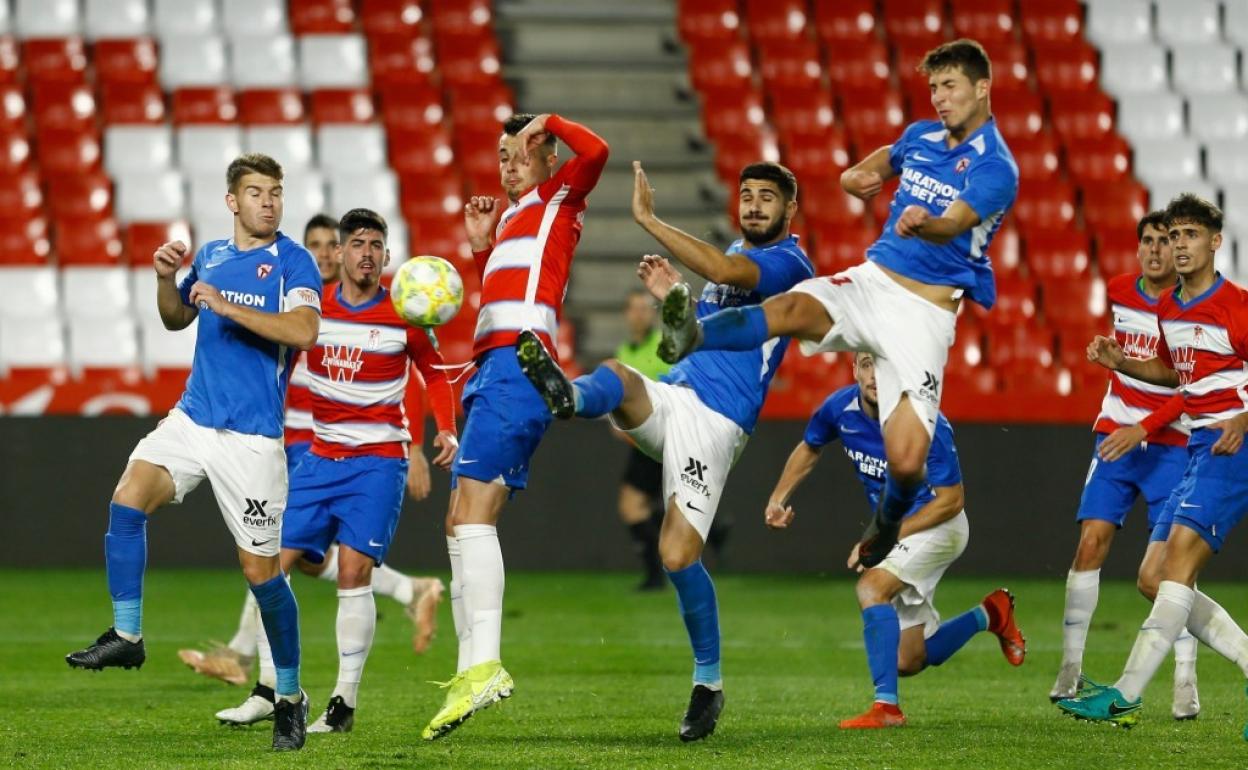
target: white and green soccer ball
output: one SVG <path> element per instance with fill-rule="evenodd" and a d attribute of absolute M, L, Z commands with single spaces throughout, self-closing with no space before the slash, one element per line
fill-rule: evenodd
<path fill-rule="evenodd" d="M 453 319 L 462 305 L 464 292 L 462 279 L 454 266 L 448 261 L 439 257 L 426 255 L 415 257 L 405 262 L 399 267 L 392 283 L 391 292 L 392 303 L 398 315 L 411 325 L 425 327 L 439 326 Z"/>

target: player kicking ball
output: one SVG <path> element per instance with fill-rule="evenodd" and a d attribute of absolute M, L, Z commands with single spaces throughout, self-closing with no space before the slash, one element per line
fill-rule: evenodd
<path fill-rule="evenodd" d="M 321 562 L 332 543 L 337 542 L 338 612 L 336 626 L 339 666 L 338 680 L 323 714 L 308 732 L 349 732 L 353 727 L 362 672 L 372 645 L 377 620 L 372 584 L 374 568 L 383 562 L 398 524 L 409 467 L 410 436 L 403 402 L 413 363 L 427 382 L 439 431 L 433 445 L 440 451 L 433 464 L 448 469 L 456 448 L 453 395 L 441 366 L 442 360 L 426 330 L 410 326 L 397 315 L 379 278 L 390 257 L 386 242 L 388 227 L 381 215 L 366 209 L 353 209 L 343 216 L 338 227 L 342 246 L 342 281 L 327 288 L 320 334 L 307 362 L 314 431 L 312 447 L 291 476 L 289 504 L 281 533 L 281 566 L 287 573 L 299 559 Z M 217 714 L 223 723 L 242 724 L 265 718 L 254 692 L 240 708 Z"/>
<path fill-rule="evenodd" d="M 180 330 L 199 320 L 194 357 L 185 392 L 168 416 L 136 446 L 113 495 L 104 550 L 115 624 L 91 646 L 66 656 L 71 668 L 139 667 L 146 660 L 141 629 L 142 585 L 145 568 L 147 517 L 166 504 L 179 502 L 207 478 L 235 543 L 242 570 L 255 596 L 272 649 L 276 672 L 273 749 L 299 749 L 304 745 L 308 700 L 299 687 L 299 638 L 297 602 L 280 569 L 278 555 L 287 491 L 282 409 L 293 352 L 314 346 L 320 324 L 321 282 L 314 260 L 305 248 L 278 231 L 282 214 L 282 168 L 270 157 L 252 152 L 236 159 L 228 166 L 226 203 L 234 216 L 233 238 L 206 243 L 195 256 L 189 273 L 179 285 L 174 279 L 188 248 L 178 240 L 161 246 L 154 255 L 159 313 L 167 329 Z"/>
<path fill-rule="evenodd" d="M 995 282 L 986 249 L 1018 192 L 1018 169 L 990 113 L 991 65 L 982 47 L 972 40 L 957 40 L 930 50 L 918 68 L 927 75 L 938 120 L 913 122 L 894 144 L 878 149 L 840 177 L 846 192 L 866 201 L 878 194 L 885 180 L 901 177 L 882 235 L 866 252 L 867 261 L 833 276 L 810 279 L 758 306 L 734 307 L 704 318 L 689 312 L 681 290 L 669 294 L 661 313 L 665 332 L 659 355 L 671 363 L 699 351 L 749 351 L 777 337 L 796 336 L 805 355 L 837 351 L 866 351 L 874 354 L 879 377 L 879 401 L 888 471 L 880 504 L 862 539 L 861 563 L 868 568 L 883 562 L 897 541 L 902 518 L 924 488 L 924 467 L 937 421 L 944 367 L 955 332 L 956 314 L 963 295 L 988 308 L 995 302 Z"/>
<path fill-rule="evenodd" d="M 724 702 L 720 657 L 720 632 L 715 588 L 700 558 L 728 476 L 754 428 L 770 383 L 786 351 L 787 340 L 773 340 L 743 352 L 704 351 L 693 354 L 655 381 L 611 359 L 591 373 L 569 382 L 536 334 L 523 332 L 516 346 L 521 369 L 557 418 L 610 416 L 613 425 L 628 434 L 642 451 L 663 464 L 663 498 L 667 509 L 660 531 L 659 553 L 665 570 L 674 587 L 694 655 L 693 691 L 678 733 L 682 742 L 703 739 L 713 733 Z M 776 163 L 755 163 L 744 168 L 739 176 L 738 211 L 743 236 L 725 252 L 661 221 L 654 212 L 653 192 L 639 163 L 635 163 L 634 218 L 680 262 L 708 282 L 693 312 L 702 317 L 725 307 L 755 305 L 811 276 L 814 269 L 789 229 L 797 208 L 797 181 L 788 169 Z M 660 256 L 645 256 L 637 274 L 660 302 L 680 288 L 686 303 L 690 294 L 678 271 Z"/>
<path fill-rule="evenodd" d="M 1058 702 L 1059 709 L 1078 718 L 1128 726 L 1137 722 L 1144 689 L 1184 629 L 1238 665 L 1248 677 L 1248 637 L 1223 608 L 1195 587 L 1200 573 L 1248 509 L 1248 452 L 1243 451 L 1243 436 L 1248 424 L 1248 412 L 1242 394 L 1248 386 L 1248 292 L 1231 283 L 1215 271 L 1214 254 L 1222 244 L 1222 211 L 1196 195 L 1184 194 L 1171 201 L 1165 212 L 1165 223 L 1181 285 L 1161 295 L 1157 308 L 1160 335 L 1156 356 L 1145 360 L 1129 357 L 1115 338 L 1097 336 L 1088 347 L 1088 360 L 1147 383 L 1179 389 L 1184 401 L 1183 422 L 1191 431 L 1186 470 L 1156 525 L 1168 531 L 1156 597 L 1120 677 L 1112 686 L 1093 687 L 1079 697 Z"/>
<path fill-rule="evenodd" d="M 1013 667 L 1023 664 L 1026 650 L 1025 639 L 1015 623 L 1013 595 L 1005 588 L 994 590 L 977 606 L 942 624 L 933 597 L 944 572 L 965 550 L 969 532 L 960 467 L 951 424 L 940 414 L 926 465 L 926 487 L 903 518 L 898 545 L 880 565 L 864 570 L 859 563 L 858 544 L 852 549 L 847 566 L 862 573 L 855 588 L 862 613 L 867 660 L 875 686 L 875 699 L 869 711 L 838 724 L 843 730 L 900 727 L 907 722 L 899 706 L 898 676 L 913 676 L 929 666 L 941 666 L 978 633 L 985 630 L 997 636 L 1006 659 Z M 870 509 L 874 510 L 883 491 L 886 464 L 881 431 L 874 359 L 870 353 L 856 353 L 854 366 L 855 383 L 831 394 L 810 418 L 803 441 L 794 448 L 769 499 L 764 522 L 773 529 L 787 529 L 796 515 L 788 500 L 815 467 L 823 447 L 839 438 L 865 491 Z"/>

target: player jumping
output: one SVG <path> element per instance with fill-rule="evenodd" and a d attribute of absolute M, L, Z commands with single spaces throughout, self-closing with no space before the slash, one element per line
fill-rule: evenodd
<path fill-rule="evenodd" d="M 995 302 L 995 285 L 987 247 L 1016 196 L 1019 171 L 990 113 L 991 66 L 983 47 L 969 39 L 941 45 L 928 53 L 918 68 L 927 75 L 938 120 L 912 123 L 895 143 L 877 150 L 841 175 L 841 185 L 849 193 L 866 201 L 877 194 L 887 179 L 902 178 L 881 236 L 866 252 L 868 261 L 833 276 L 811 279 L 759 306 L 732 308 L 702 319 L 689 312 L 683 291 L 670 293 L 662 311 L 665 338 L 659 354 L 673 361 L 699 350 L 747 351 L 783 335 L 799 338 L 804 354 L 833 351 L 866 351 L 874 354 L 878 372 L 887 475 L 880 505 L 862 540 L 862 564 L 871 568 L 884 560 L 897 540 L 901 519 L 924 488 L 924 466 L 937 420 L 944 366 L 954 337 L 956 313 L 963 294 L 987 308 Z"/>
<path fill-rule="evenodd" d="M 938 412 L 938 423 L 926 464 L 926 485 L 902 520 L 898 547 L 879 565 L 864 571 L 859 565 L 857 542 L 851 551 L 848 566 L 863 573 L 855 587 L 862 614 L 868 663 L 875 686 L 875 699 L 870 709 L 857 717 L 839 722 L 842 729 L 898 728 L 907 722 L 899 707 L 898 676 L 913 676 L 930 665 L 942 665 L 976 634 L 986 630 L 997 636 L 1007 661 L 1015 667 L 1024 663 L 1025 641 L 1014 619 L 1014 598 L 1005 588 L 992 591 L 979 605 L 942 624 L 933 597 L 943 573 L 964 551 L 969 533 L 959 461 L 950 422 Z M 764 523 L 777 530 L 789 527 L 795 514 L 788 500 L 816 465 L 822 447 L 839 438 L 866 493 L 869 508 L 875 510 L 882 492 L 886 465 L 880 428 L 874 360 L 870 353 L 856 353 L 854 366 L 855 383 L 831 394 L 810 418 L 803 441 L 794 448 L 768 501 Z"/>
<path fill-rule="evenodd" d="M 199 318 L 194 357 L 185 392 L 168 416 L 136 446 L 113 495 L 104 549 L 115 624 L 91 646 L 66 656 L 71 668 L 140 667 L 146 658 L 141 631 L 142 582 L 145 568 L 147 517 L 165 504 L 178 502 L 207 478 L 235 543 L 242 570 L 258 603 L 276 666 L 276 706 L 272 748 L 284 751 L 303 747 L 308 703 L 299 686 L 299 635 L 297 602 L 280 569 L 278 555 L 287 488 L 282 412 L 292 353 L 315 345 L 320 322 L 321 280 L 308 250 L 278 231 L 282 213 L 282 168 L 272 158 L 254 152 L 237 158 L 228 166 L 226 203 L 234 215 L 233 239 L 208 242 L 196 253 L 189 273 L 178 285 L 174 279 L 188 248 L 179 240 L 162 245 L 154 254 L 159 312 L 167 329 L 181 330 Z"/>
<path fill-rule="evenodd" d="M 555 416 L 593 418 L 609 415 L 613 424 L 631 437 L 642 451 L 662 463 L 665 510 L 659 546 L 663 566 L 674 586 L 694 656 L 693 691 L 678 733 L 682 741 L 702 740 L 713 732 L 724 702 L 720 661 L 720 633 L 715 588 L 700 558 L 729 473 L 754 428 L 769 385 L 787 349 L 787 338 L 761 342 L 755 349 L 737 352 L 703 351 L 694 353 L 655 382 L 613 359 L 570 383 L 536 335 L 525 331 L 517 344 L 521 367 Z M 753 306 L 813 276 L 813 267 L 789 230 L 797 205 L 797 181 L 788 169 L 774 162 L 746 165 L 739 177 L 738 210 L 743 237 L 724 251 L 663 222 L 654 212 L 653 192 L 639 163 L 635 163 L 634 218 L 679 261 L 708 282 L 696 304 L 696 315 L 705 316 L 725 307 Z M 688 303 L 688 287 L 666 259 L 646 255 L 638 271 L 647 288 L 662 302 L 679 288 Z"/>

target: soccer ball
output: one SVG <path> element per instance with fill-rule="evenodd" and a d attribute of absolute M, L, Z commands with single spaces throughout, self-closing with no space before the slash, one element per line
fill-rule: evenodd
<path fill-rule="evenodd" d="M 447 260 L 434 256 L 417 256 L 403 263 L 399 268 L 392 283 L 391 298 L 394 308 L 398 315 L 411 325 L 425 327 L 438 326 L 451 320 L 458 313 L 463 301 L 463 282 L 455 267 Z"/>

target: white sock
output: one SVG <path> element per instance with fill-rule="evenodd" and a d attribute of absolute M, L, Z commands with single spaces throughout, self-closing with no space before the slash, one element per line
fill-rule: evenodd
<path fill-rule="evenodd" d="M 455 536 L 460 546 L 463 571 L 462 580 L 463 590 L 467 603 L 472 639 L 469 667 L 490 661 L 500 660 L 502 603 L 504 592 L 504 566 L 496 526 L 475 524 L 454 526 Z"/>
<path fill-rule="evenodd" d="M 323 562 L 323 571 L 318 574 L 316 578 L 336 583 L 338 575 L 338 547 L 332 546 L 326 551 Z"/>
<path fill-rule="evenodd" d="M 342 696 L 348 707 L 355 708 L 362 672 L 373 641 L 376 623 L 376 609 L 372 586 L 338 590 L 338 611 L 336 625 L 336 632 L 339 657 L 339 670 L 337 683 L 332 695 Z"/>
<path fill-rule="evenodd" d="M 1065 605 L 1063 625 L 1063 665 L 1075 664 L 1081 667 L 1090 621 L 1098 602 L 1100 569 L 1085 571 L 1070 571 L 1066 582 Z"/>
<path fill-rule="evenodd" d="M 469 623 L 462 581 L 463 568 L 460 547 L 456 538 L 448 536 L 446 540 L 451 567 L 451 577 L 449 589 L 453 620 L 458 642 L 458 654 L 457 673 L 461 673 L 468 668 L 471 655 L 471 627 Z"/>
<path fill-rule="evenodd" d="M 1151 613 L 1142 625 L 1122 675 L 1115 686 L 1129 702 L 1136 700 L 1169 652 L 1174 643 L 1187 624 L 1192 608 L 1195 592 L 1190 588 L 1175 581 L 1161 581 Z"/>
<path fill-rule="evenodd" d="M 256 636 L 259 670 L 259 683 L 272 688 L 276 688 L 276 672 L 271 649 L 263 623 L 258 625 Z"/>
<path fill-rule="evenodd" d="M 1175 671 L 1174 678 L 1176 682 L 1192 681 L 1195 677 L 1198 641 L 1185 627 L 1174 643 Z"/>
<path fill-rule="evenodd" d="M 1224 608 L 1208 596 L 1197 590 L 1192 605 L 1191 613 L 1188 619 L 1188 628 L 1192 634 L 1223 656 L 1237 665 L 1246 676 L 1248 676 L 1248 636 L 1231 617 Z"/>
<path fill-rule="evenodd" d="M 413 586 L 411 577 L 390 567 L 386 563 L 374 568 L 372 575 L 372 587 L 374 592 L 391 598 L 403 605 L 409 604 L 414 598 Z"/>
<path fill-rule="evenodd" d="M 249 589 L 246 593 L 245 603 L 241 612 L 237 632 L 228 644 L 229 648 L 246 657 L 253 658 L 257 655 L 257 629 L 262 626 L 258 604 L 252 592 Z"/>

